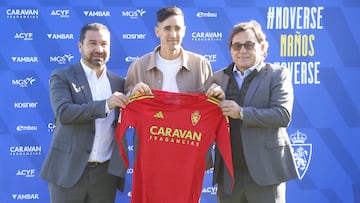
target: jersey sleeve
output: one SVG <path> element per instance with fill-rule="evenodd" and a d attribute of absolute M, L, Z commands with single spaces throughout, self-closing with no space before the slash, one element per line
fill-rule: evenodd
<path fill-rule="evenodd" d="M 119 147 L 121 157 L 123 160 L 126 167 L 129 168 L 129 160 L 127 156 L 127 154 L 122 144 L 122 140 L 125 135 L 126 137 L 126 131 L 130 126 L 136 128 L 136 124 L 139 119 L 139 115 L 143 114 L 142 109 L 143 109 L 141 106 L 146 104 L 146 99 L 149 98 L 154 98 L 154 96 L 150 95 L 143 95 L 145 96 L 135 97 L 130 97 L 130 101 L 128 105 L 125 108 L 121 109 L 119 119 L 116 130 L 115 135 L 116 140 Z"/>
<path fill-rule="evenodd" d="M 124 151 L 128 149 L 125 149 L 122 143 L 122 140 L 125 135 L 126 137 L 126 131 L 131 124 L 132 119 L 131 116 L 130 108 L 129 107 L 125 107 L 127 108 L 122 109 L 121 113 L 117 126 L 116 130 L 115 135 L 116 140 L 119 147 L 121 157 L 123 160 L 126 167 L 127 168 L 129 168 L 129 162 L 126 151 Z"/>
<path fill-rule="evenodd" d="M 232 188 L 234 185 L 234 176 L 232 158 L 231 146 L 230 137 L 230 133 L 228 119 L 227 117 L 223 116 L 218 127 L 216 131 L 216 144 L 223 158 L 225 164 L 231 176 L 232 180 Z"/>

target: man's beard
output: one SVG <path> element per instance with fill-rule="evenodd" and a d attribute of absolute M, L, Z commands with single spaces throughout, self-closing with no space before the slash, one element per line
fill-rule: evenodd
<path fill-rule="evenodd" d="M 91 58 L 93 57 L 88 58 L 90 57 L 87 57 L 83 59 L 93 66 L 98 68 L 102 67 L 107 63 L 108 59 L 102 58 L 104 60 L 95 60 Z"/>

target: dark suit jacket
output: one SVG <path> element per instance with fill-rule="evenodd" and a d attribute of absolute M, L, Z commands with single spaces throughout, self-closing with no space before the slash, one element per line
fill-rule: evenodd
<path fill-rule="evenodd" d="M 84 71 L 79 62 L 63 69 L 54 70 L 51 76 L 50 83 L 50 100 L 55 119 L 55 126 L 52 142 L 40 173 L 40 175 L 43 179 L 63 187 L 72 187 L 80 178 L 87 164 L 94 140 L 95 128 L 95 119 L 106 117 L 105 110 L 106 100 L 97 101 L 93 101 L 90 88 Z M 126 170 L 119 153 L 118 147 L 114 138 L 112 158 L 111 156 L 108 172 L 116 176 L 124 177 Z M 107 73 L 112 91 L 124 92 L 124 79 L 107 70 Z M 113 123 L 113 127 L 116 127 L 120 109 L 116 109 L 116 118 Z"/>
<path fill-rule="evenodd" d="M 242 122 L 241 133 L 245 159 L 250 175 L 258 185 L 268 185 L 277 184 L 295 178 L 299 177 L 292 152 L 291 145 L 286 129 L 290 122 L 294 97 L 291 76 L 286 68 L 264 63 L 261 69 L 257 69 L 258 72 L 252 80 L 244 98 L 243 111 L 244 118 Z M 221 165 L 221 157 L 219 153 L 216 153 L 214 172 L 213 184 L 223 181 L 225 187 L 229 188 L 230 178 L 225 169 Z M 225 92 L 230 80 L 234 64 L 230 64 L 228 67 L 215 73 L 212 81 L 220 85 Z"/>

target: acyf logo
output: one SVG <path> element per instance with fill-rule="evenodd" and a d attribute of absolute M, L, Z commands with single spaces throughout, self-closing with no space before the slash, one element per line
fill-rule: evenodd
<path fill-rule="evenodd" d="M 18 170 L 16 174 L 16 176 L 22 176 L 27 178 L 31 178 L 35 177 L 35 169 L 24 169 L 22 170 Z"/>
<path fill-rule="evenodd" d="M 290 139 L 292 142 L 292 147 L 294 155 L 296 166 L 300 175 L 300 179 L 302 179 L 306 173 L 308 169 L 311 160 L 312 152 L 312 144 L 306 144 L 305 142 L 307 138 L 306 134 L 305 134 L 298 131 L 290 135 Z"/>
<path fill-rule="evenodd" d="M 217 189 L 219 189 L 215 186 L 210 186 L 208 187 L 203 187 L 202 192 L 203 193 L 207 193 L 212 195 L 216 195 L 217 193 Z"/>

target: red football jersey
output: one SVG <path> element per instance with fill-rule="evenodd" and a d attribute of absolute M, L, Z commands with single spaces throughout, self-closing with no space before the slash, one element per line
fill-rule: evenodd
<path fill-rule="evenodd" d="M 173 93 L 153 90 L 153 95 L 149 95 L 137 97 L 132 97 L 129 104 L 122 110 L 116 132 L 116 138 L 118 142 L 121 155 L 127 167 L 129 167 L 129 162 L 124 148 L 120 141 L 125 134 L 127 128 L 130 126 L 135 128 L 137 133 L 138 139 L 137 153 L 134 166 L 131 203 L 198 203 L 201 193 L 204 174 L 206 167 L 206 154 L 215 141 L 224 159 L 226 165 L 233 177 L 233 171 L 230 140 L 228 119 L 223 115 L 221 110 L 218 105 L 219 101 L 215 99 L 209 98 L 202 94 Z"/>

